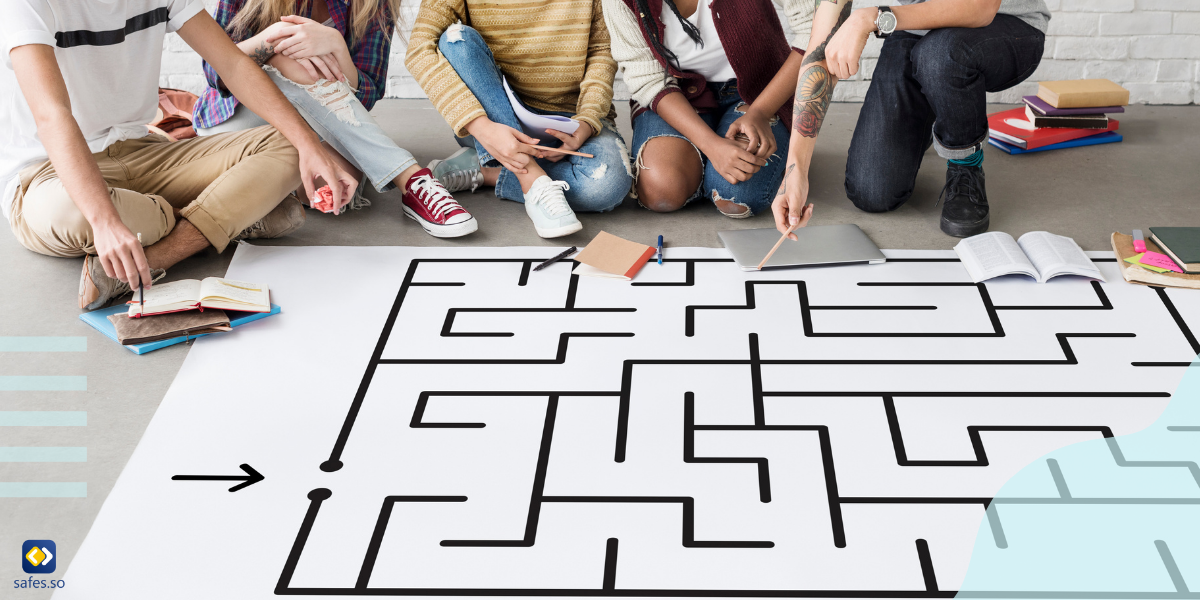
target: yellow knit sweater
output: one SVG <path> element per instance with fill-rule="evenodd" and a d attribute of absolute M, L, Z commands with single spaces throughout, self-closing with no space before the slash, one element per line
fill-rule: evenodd
<path fill-rule="evenodd" d="M 408 69 L 458 136 L 466 136 L 465 126 L 474 119 L 485 115 L 483 108 L 438 49 L 439 37 L 458 21 L 477 30 L 487 43 L 514 92 L 530 107 L 541 110 L 574 113 L 576 119 L 588 123 L 596 133 L 601 130 L 600 118 L 612 117 L 613 81 L 617 66 L 610 53 L 610 38 L 605 24 L 600 0 L 423 0 L 410 38 L 405 62 Z"/>

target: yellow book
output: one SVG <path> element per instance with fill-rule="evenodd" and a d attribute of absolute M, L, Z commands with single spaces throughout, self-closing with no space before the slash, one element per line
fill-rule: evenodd
<path fill-rule="evenodd" d="M 1040 83 L 1037 96 L 1055 108 L 1079 108 L 1121 106 L 1128 105 L 1129 91 L 1108 79 L 1083 79 L 1079 80 L 1047 81 Z"/>

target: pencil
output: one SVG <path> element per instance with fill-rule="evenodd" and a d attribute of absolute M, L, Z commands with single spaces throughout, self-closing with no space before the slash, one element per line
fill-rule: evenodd
<path fill-rule="evenodd" d="M 566 150 L 559 148 L 554 148 L 537 145 L 531 145 L 532 148 L 543 150 L 588 158 L 594 158 L 594 155 L 590 154 Z"/>
<path fill-rule="evenodd" d="M 143 286 L 139 275 L 139 304 L 140 302 L 139 311 L 139 316 L 144 313 L 144 286 Z M 139 231 L 137 234 L 137 238 L 140 246 L 142 243 L 142 237 Z"/>
<path fill-rule="evenodd" d="M 761 270 L 765 264 L 773 255 L 792 232 L 798 227 L 799 223 L 798 223 L 791 226 L 781 237 L 758 266 L 756 270 Z"/>
<path fill-rule="evenodd" d="M 578 247 L 572 246 L 561 253 L 545 261 L 533 268 L 533 271 L 539 271 L 563 259 L 576 252 Z"/>

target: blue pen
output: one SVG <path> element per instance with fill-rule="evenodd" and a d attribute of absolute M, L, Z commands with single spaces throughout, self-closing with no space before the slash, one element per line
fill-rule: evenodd
<path fill-rule="evenodd" d="M 658 238 L 657 255 L 657 261 L 660 266 L 663 262 L 663 236 L 659 234 Z"/>

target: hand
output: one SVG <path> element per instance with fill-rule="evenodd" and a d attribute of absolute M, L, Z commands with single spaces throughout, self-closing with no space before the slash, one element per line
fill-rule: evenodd
<path fill-rule="evenodd" d="M 346 172 L 331 159 L 320 144 L 314 143 L 298 149 L 299 153 L 299 166 L 303 184 L 310 203 L 316 201 L 315 192 L 318 178 L 323 181 L 329 186 L 332 193 L 333 214 L 339 214 L 341 208 L 348 204 L 353 197 L 358 182 Z"/>
<path fill-rule="evenodd" d="M 773 154 L 777 148 L 775 137 L 770 125 L 770 116 L 762 114 L 752 106 L 748 106 L 746 113 L 731 124 L 724 138 L 739 143 L 745 143 L 745 149 L 760 158 L 765 159 Z"/>
<path fill-rule="evenodd" d="M 790 162 L 777 195 L 772 204 L 772 211 L 774 215 L 777 230 L 783 233 L 806 226 L 813 213 L 813 205 L 807 202 L 809 187 L 807 175 L 807 169 L 801 170 L 796 168 L 796 162 Z M 789 233 L 788 238 L 795 241 L 797 237 L 793 234 Z"/>
<path fill-rule="evenodd" d="M 577 151 L 594 134 L 590 125 L 585 122 L 580 122 L 578 129 L 574 135 L 569 135 L 563 132 L 551 129 L 545 129 L 546 132 L 562 141 L 560 148 L 571 151 Z M 557 162 L 569 155 L 559 153 L 550 152 L 546 159 L 552 162 Z"/>
<path fill-rule="evenodd" d="M 515 174 L 524 174 L 528 172 L 526 166 L 535 158 L 544 158 L 543 152 L 530 146 L 540 143 L 537 139 L 506 125 L 496 123 L 485 117 L 480 117 L 468 123 L 467 130 L 502 166 Z"/>
<path fill-rule="evenodd" d="M 857 73 L 861 56 L 868 38 L 876 29 L 874 21 L 878 13 L 876 6 L 854 10 L 847 20 L 828 43 L 825 50 L 827 70 L 839 80 L 845 80 Z"/>
<path fill-rule="evenodd" d="M 701 150 L 710 161 L 719 174 L 731 184 L 747 181 L 766 164 L 766 160 L 744 149 L 741 144 L 727 139 L 714 136 Z"/>
<path fill-rule="evenodd" d="M 342 72 L 336 56 L 329 54 L 308 58 L 294 59 L 298 64 L 304 68 L 309 75 L 315 81 L 326 79 L 332 81 L 341 81 L 349 83 L 347 79 Z"/>
<path fill-rule="evenodd" d="M 266 43 L 274 45 L 274 52 L 294 59 L 311 58 L 344 50 L 348 52 L 344 38 L 335 28 L 325 26 L 311 19 L 290 15 L 281 17 L 281 21 L 288 24 L 265 39 Z"/>
<path fill-rule="evenodd" d="M 129 284 L 135 290 L 140 282 L 148 289 L 152 282 L 149 266 L 142 247 L 136 236 L 118 218 L 112 221 L 93 226 L 94 244 L 102 266 L 106 274 Z"/>

